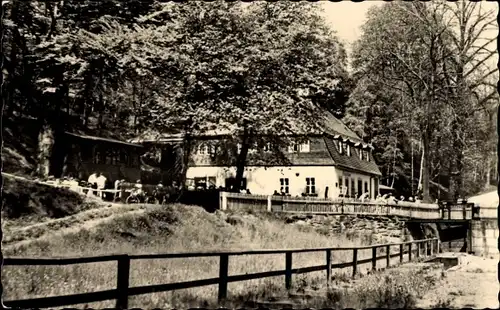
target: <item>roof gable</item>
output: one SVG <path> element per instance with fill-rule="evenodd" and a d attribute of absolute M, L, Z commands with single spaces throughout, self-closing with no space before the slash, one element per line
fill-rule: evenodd
<path fill-rule="evenodd" d="M 331 156 L 334 161 L 336 166 L 376 175 L 382 175 L 376 163 L 375 162 L 371 152 L 368 152 L 369 156 L 369 161 L 364 160 L 360 159 L 357 151 L 353 152 L 351 149 L 351 156 L 347 156 L 347 154 L 340 154 L 335 144 L 336 143 L 333 138 L 329 137 L 324 137 L 325 142 L 328 150 Z"/>

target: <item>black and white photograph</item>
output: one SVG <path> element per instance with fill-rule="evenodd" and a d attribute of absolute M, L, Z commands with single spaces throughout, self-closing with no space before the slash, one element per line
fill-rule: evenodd
<path fill-rule="evenodd" d="M 1 21 L 2 112 L 1 117 L 1 304 L 3 309 L 112 309 L 309 309 L 500 308 L 499 272 L 499 111 L 498 3 L 494 1 L 305 1 L 26 0 L 2 0 Z"/>

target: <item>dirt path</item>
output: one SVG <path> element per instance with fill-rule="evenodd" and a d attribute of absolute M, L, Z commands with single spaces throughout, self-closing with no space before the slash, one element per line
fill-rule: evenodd
<path fill-rule="evenodd" d="M 498 260 L 485 258 L 463 254 L 464 263 L 449 269 L 446 273 L 446 277 L 436 284 L 436 287 L 423 297 L 416 306 L 422 308 L 448 307 L 451 308 L 489 308 L 498 309 L 499 305 L 498 297 L 500 286 L 497 277 L 497 272 Z"/>

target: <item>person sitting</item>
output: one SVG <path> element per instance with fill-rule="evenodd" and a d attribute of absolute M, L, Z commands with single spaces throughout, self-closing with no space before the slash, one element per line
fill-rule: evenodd
<path fill-rule="evenodd" d="M 280 195 L 276 189 L 273 194 L 275 196 L 279 196 Z"/>
<path fill-rule="evenodd" d="M 143 186 L 141 182 L 141 180 L 137 180 L 131 192 L 131 195 L 142 197 L 144 195 Z"/>
<path fill-rule="evenodd" d="M 250 196 L 251 193 L 249 189 L 246 189 L 246 194 L 249 194 Z"/>
<path fill-rule="evenodd" d="M 366 192 L 359 197 L 359 198 L 361 202 L 363 202 L 367 199 L 369 199 L 369 192 Z"/>
<path fill-rule="evenodd" d="M 161 181 L 156 185 L 156 187 L 153 194 L 154 198 L 157 199 L 160 204 L 164 203 L 166 201 L 168 193 Z"/>

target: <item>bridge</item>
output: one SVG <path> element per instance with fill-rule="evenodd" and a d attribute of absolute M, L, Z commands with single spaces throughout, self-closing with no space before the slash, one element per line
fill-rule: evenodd
<path fill-rule="evenodd" d="M 262 211 L 291 214 L 354 215 L 365 215 L 383 217 L 401 217 L 409 230 L 421 230 L 421 225 L 434 224 L 438 231 L 441 241 L 451 249 L 458 246 L 460 250 L 481 255 L 489 255 L 497 252 L 498 225 L 497 220 L 497 209 L 492 207 L 481 208 L 473 203 L 452 204 L 448 203 L 435 204 L 400 201 L 396 202 L 374 201 L 362 201 L 351 199 L 323 199 L 315 197 L 302 197 L 255 195 L 237 193 L 221 192 L 219 198 L 219 206 L 220 210 Z"/>

